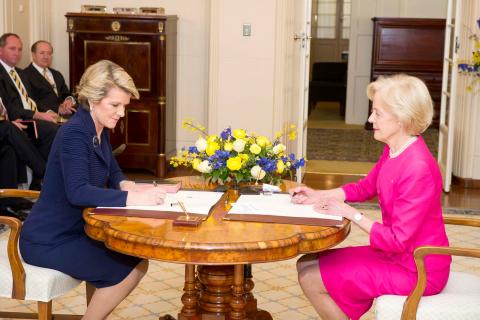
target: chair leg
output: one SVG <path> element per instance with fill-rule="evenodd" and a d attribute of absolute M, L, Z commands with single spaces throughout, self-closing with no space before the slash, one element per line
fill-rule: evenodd
<path fill-rule="evenodd" d="M 38 309 L 38 320 L 52 320 L 52 301 L 46 302 L 37 301 Z"/>
<path fill-rule="evenodd" d="M 87 282 L 85 282 L 86 286 L 86 300 L 87 306 L 89 305 L 93 295 L 96 289 L 94 286 Z"/>

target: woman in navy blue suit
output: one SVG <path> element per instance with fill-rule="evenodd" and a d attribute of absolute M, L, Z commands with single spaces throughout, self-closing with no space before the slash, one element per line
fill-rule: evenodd
<path fill-rule="evenodd" d="M 20 250 L 25 261 L 30 264 L 58 270 L 78 279 L 86 281 L 97 287 L 83 319 L 104 319 L 137 285 L 147 271 L 148 261 L 114 252 L 106 248 L 103 243 L 88 238 L 84 231 L 84 222 L 82 218 L 82 211 L 85 207 L 139 205 L 152 205 L 161 204 L 165 196 L 164 192 L 154 187 L 147 190 L 137 190 L 134 182 L 128 181 L 121 171 L 113 155 L 109 141 L 109 129 L 113 129 L 120 118 L 124 116 L 125 108 L 131 97 L 138 98 L 139 94 L 131 78 L 121 67 L 107 60 L 103 60 L 89 67 L 84 74 L 77 89 L 81 107 L 71 120 L 60 128 L 53 144 L 49 157 L 41 195 L 24 224 L 20 240 Z"/>

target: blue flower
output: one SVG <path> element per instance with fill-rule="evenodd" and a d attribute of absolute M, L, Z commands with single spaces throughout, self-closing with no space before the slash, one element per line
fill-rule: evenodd
<path fill-rule="evenodd" d="M 231 128 L 229 127 L 225 129 L 224 129 L 220 135 L 223 140 L 227 140 L 232 136 L 231 133 Z"/>
<path fill-rule="evenodd" d="M 294 168 L 297 169 L 304 166 L 305 165 L 305 161 L 304 158 L 302 158 L 300 159 L 294 163 Z"/>
<path fill-rule="evenodd" d="M 199 152 L 196 146 L 191 146 L 188 148 L 188 152 L 191 153 L 193 153 L 198 154 Z"/>
<path fill-rule="evenodd" d="M 269 173 L 275 171 L 277 168 L 275 159 L 270 159 L 266 157 L 261 157 L 257 162 L 257 163 L 265 172 Z"/>
<path fill-rule="evenodd" d="M 296 154 L 292 153 L 289 155 L 290 160 L 293 161 L 295 160 L 295 155 Z"/>
<path fill-rule="evenodd" d="M 478 19 L 477 21 L 477 25 L 480 29 L 480 19 Z"/>

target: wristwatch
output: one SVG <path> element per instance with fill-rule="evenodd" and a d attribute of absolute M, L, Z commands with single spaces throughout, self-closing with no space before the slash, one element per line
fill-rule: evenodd
<path fill-rule="evenodd" d="M 360 222 L 363 218 L 363 214 L 361 213 L 356 213 L 353 218 L 355 222 Z"/>

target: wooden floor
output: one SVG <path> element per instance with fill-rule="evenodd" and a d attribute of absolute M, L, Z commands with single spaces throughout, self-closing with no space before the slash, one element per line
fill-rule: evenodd
<path fill-rule="evenodd" d="M 442 198 L 442 206 L 450 208 L 480 209 L 480 189 L 469 189 L 454 185 L 449 193 L 443 193 Z M 303 182 L 310 187 L 318 189 L 329 189 L 338 187 L 346 183 L 355 182 L 363 176 L 353 175 L 325 174 L 311 173 L 305 174 Z M 131 179 L 153 179 L 157 178 L 153 174 L 146 171 L 135 171 L 131 170 L 124 173 Z M 172 177 L 186 175 L 191 175 L 194 173 L 190 170 L 180 169 L 170 169 L 166 177 Z"/>

